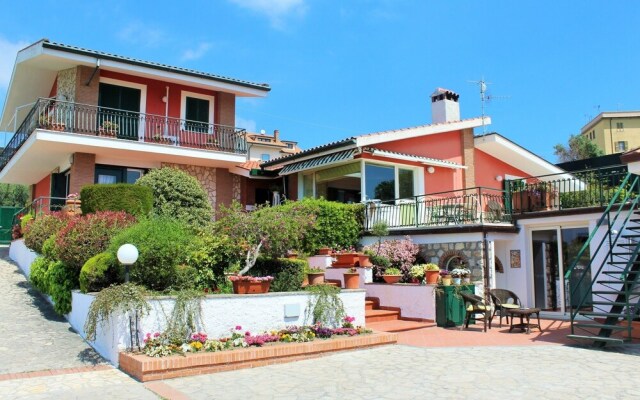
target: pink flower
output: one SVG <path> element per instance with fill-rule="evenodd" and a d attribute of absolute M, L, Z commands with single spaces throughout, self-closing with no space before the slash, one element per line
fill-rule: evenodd
<path fill-rule="evenodd" d="M 250 336 L 251 335 L 249 331 L 247 331 L 246 333 L 245 331 L 245 336 Z"/>
<path fill-rule="evenodd" d="M 242 327 L 238 325 L 238 326 L 235 327 L 235 330 L 242 330 Z"/>
<path fill-rule="evenodd" d="M 157 331 L 154 335 L 155 338 L 159 337 L 161 334 L 158 332 Z"/>

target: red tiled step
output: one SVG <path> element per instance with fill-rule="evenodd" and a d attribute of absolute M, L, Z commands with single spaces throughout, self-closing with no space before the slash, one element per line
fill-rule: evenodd
<path fill-rule="evenodd" d="M 365 310 L 365 322 L 368 327 L 369 323 L 376 322 L 395 320 L 399 319 L 400 313 L 399 311 L 379 310 Z"/>
<path fill-rule="evenodd" d="M 436 326 L 436 324 L 432 322 L 422 322 L 402 320 L 390 320 L 388 321 L 384 321 L 368 323 L 366 325 L 367 328 L 375 331 L 390 332 L 401 332 L 420 329 L 432 327 Z"/>
<path fill-rule="evenodd" d="M 366 300 L 365 303 L 365 310 L 373 310 L 374 308 L 375 302 L 371 300 Z"/>

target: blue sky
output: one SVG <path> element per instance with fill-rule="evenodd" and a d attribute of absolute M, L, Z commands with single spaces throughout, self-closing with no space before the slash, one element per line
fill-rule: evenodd
<path fill-rule="evenodd" d="M 53 41 L 270 84 L 273 91 L 264 99 L 238 99 L 236 124 L 254 131 L 279 129 L 283 138 L 298 140 L 303 149 L 353 135 L 431 123 L 429 95 L 438 86 L 459 92 L 463 119 L 481 115 L 479 88 L 470 82 L 484 77 L 490 84 L 489 93 L 497 98 L 486 107 L 494 123 L 489 127 L 553 162 L 553 144 L 563 142 L 602 110 L 640 110 L 640 4 L 635 1 L 545 1 L 297 0 L 219 0 L 179 2 L 135 0 L 85 1 L 43 0 L 36 2 L 5 2 L 0 30 L 0 101 L 2 105 L 17 49 L 46 36 Z"/>

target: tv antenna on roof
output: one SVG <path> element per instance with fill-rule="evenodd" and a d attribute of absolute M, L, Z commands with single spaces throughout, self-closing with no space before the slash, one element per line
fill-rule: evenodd
<path fill-rule="evenodd" d="M 484 80 L 484 76 L 478 81 L 467 81 L 470 83 L 477 84 L 480 90 L 481 108 L 482 125 L 483 135 L 486 134 L 485 115 L 485 104 L 490 103 L 494 99 L 505 99 L 511 96 L 494 96 L 488 93 L 488 85 L 493 84 Z"/>

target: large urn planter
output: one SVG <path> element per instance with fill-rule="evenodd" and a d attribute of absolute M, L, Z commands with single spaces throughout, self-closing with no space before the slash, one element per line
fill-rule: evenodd
<path fill-rule="evenodd" d="M 323 272 L 309 272 L 307 274 L 309 285 L 316 285 L 323 284 L 325 281 L 325 273 Z"/>
<path fill-rule="evenodd" d="M 76 198 L 71 198 L 73 199 L 68 199 L 65 201 L 65 205 L 64 210 L 67 214 L 72 215 L 80 214 L 82 213 L 81 208 L 81 200 L 80 200 Z"/>
<path fill-rule="evenodd" d="M 348 272 L 344 273 L 344 279 L 345 289 L 358 289 L 359 287 L 359 274 L 356 270 L 355 272 Z"/>

